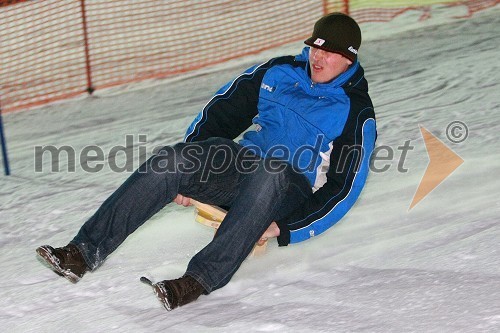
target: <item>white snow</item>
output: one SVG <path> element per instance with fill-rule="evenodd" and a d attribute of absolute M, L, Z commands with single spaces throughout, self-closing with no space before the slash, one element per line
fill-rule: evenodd
<path fill-rule="evenodd" d="M 367 37 L 360 53 L 378 118 L 378 146 L 386 145 L 394 149 L 394 160 L 386 173 L 372 173 L 358 203 L 340 223 L 325 233 L 309 241 L 279 249 L 273 239 L 265 257 L 248 259 L 227 286 L 191 304 L 166 313 L 148 286 L 139 283 L 139 276 L 145 275 L 157 280 L 177 277 L 182 274 L 190 258 L 212 238 L 212 230 L 194 222 L 192 209 L 170 204 L 125 241 L 96 272 L 87 274 L 78 284 L 71 284 L 44 267 L 35 255 L 35 247 L 45 244 L 64 246 L 100 204 L 130 173 L 114 173 L 107 163 L 99 173 L 84 172 L 77 159 L 75 172 L 50 172 L 50 161 L 45 157 L 42 172 L 35 173 L 35 146 L 72 146 L 78 154 L 88 145 L 98 145 L 106 155 L 113 146 L 125 145 L 125 135 L 133 135 L 135 146 L 129 148 L 135 157 L 127 166 L 133 169 L 139 165 L 139 145 L 150 155 L 153 148 L 174 143 L 181 139 L 187 126 L 217 88 L 247 67 L 275 55 L 299 53 L 302 42 L 173 79 L 100 92 L 96 96 L 51 105 L 36 110 L 6 114 L 4 118 L 13 176 L 0 176 L 0 326 L 3 332 L 401 332 L 500 332 L 500 199 L 500 163 L 499 154 L 500 112 L 499 87 L 500 75 L 499 46 L 500 8 L 496 7 L 463 20 L 435 18 L 412 27 L 416 29 L 396 33 L 395 23 L 404 25 L 404 16 L 391 25 L 364 25 Z M 407 209 L 429 161 L 418 125 L 429 130 L 464 159 L 464 164 L 412 210 Z M 469 137 L 461 144 L 452 144 L 445 135 L 446 126 L 457 119 L 468 125 Z M 407 173 L 397 171 L 402 146 L 407 139 L 414 147 L 404 162 Z M 117 166 L 123 166 L 123 151 Z M 139 143 L 139 134 L 148 138 Z"/>

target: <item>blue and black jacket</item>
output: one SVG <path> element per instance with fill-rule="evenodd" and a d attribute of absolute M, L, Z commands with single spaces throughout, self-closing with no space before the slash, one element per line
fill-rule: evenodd
<path fill-rule="evenodd" d="M 277 240 L 280 246 L 302 241 L 320 234 L 340 220 L 354 204 L 364 186 L 369 170 L 369 162 L 376 138 L 376 124 L 373 106 L 368 93 L 368 84 L 364 76 L 364 71 L 357 61 L 347 71 L 328 83 L 314 83 L 310 80 L 308 58 L 309 48 L 305 47 L 300 55 L 274 58 L 265 63 L 252 67 L 221 88 L 197 116 L 186 132 L 185 142 L 198 141 L 214 137 L 234 139 L 254 124 L 255 128 L 246 132 L 239 144 L 258 151 L 263 157 L 278 152 L 310 180 L 313 192 L 304 204 L 284 219 L 276 221 L 281 233 Z M 284 155 L 283 148 L 287 150 Z"/>

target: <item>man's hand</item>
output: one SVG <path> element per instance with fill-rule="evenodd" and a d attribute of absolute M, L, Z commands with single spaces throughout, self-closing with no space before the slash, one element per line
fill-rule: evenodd
<path fill-rule="evenodd" d="M 178 194 L 174 200 L 174 202 L 178 204 L 179 205 L 184 205 L 182 206 L 187 207 L 191 205 L 191 199 L 189 197 L 185 197 L 179 194 Z"/>
<path fill-rule="evenodd" d="M 276 222 L 272 222 L 271 224 L 261 237 L 257 243 L 258 246 L 262 246 L 268 239 L 268 238 L 280 236 L 280 230 Z"/>

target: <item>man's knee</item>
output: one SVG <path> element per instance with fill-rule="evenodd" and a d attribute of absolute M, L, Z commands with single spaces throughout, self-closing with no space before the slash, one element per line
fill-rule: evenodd
<path fill-rule="evenodd" d="M 175 167 L 176 155 L 174 147 L 170 146 L 165 146 L 159 150 L 144 163 L 139 169 L 139 173 L 154 173 L 161 174 L 169 172 L 175 172 Z"/>
<path fill-rule="evenodd" d="M 199 142 L 179 143 L 172 146 L 166 146 L 162 148 L 146 162 L 144 168 L 146 172 L 151 171 L 157 173 L 174 173 L 191 174 L 202 173 L 207 169 L 207 165 L 216 172 L 225 167 L 227 163 L 227 159 L 230 159 L 231 153 L 231 149 L 224 145 L 215 145 L 208 140 Z"/>
<path fill-rule="evenodd" d="M 269 189 L 273 187 L 278 190 L 283 190 L 287 188 L 288 184 L 291 180 L 293 175 L 293 168 L 289 164 L 282 161 L 276 161 L 265 160 L 251 174 L 251 181 L 258 182 L 263 189 Z"/>

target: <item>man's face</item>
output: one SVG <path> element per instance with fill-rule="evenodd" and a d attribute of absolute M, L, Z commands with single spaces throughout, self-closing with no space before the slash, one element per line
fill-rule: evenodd
<path fill-rule="evenodd" d="M 352 61 L 343 56 L 339 54 L 326 51 L 312 47 L 311 47 L 309 55 L 309 61 L 311 73 L 311 78 L 313 82 L 318 83 L 324 83 L 328 82 L 332 80 L 347 70 L 348 66 L 352 64 Z"/>

